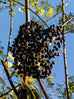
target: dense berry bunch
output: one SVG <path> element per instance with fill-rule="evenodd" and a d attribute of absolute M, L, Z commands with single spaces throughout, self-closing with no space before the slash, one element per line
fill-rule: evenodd
<path fill-rule="evenodd" d="M 10 47 L 10 51 L 13 53 L 15 69 L 18 69 L 18 72 L 19 74 L 24 73 L 25 75 L 32 76 L 34 78 L 44 78 L 50 75 L 51 73 L 52 68 L 55 63 L 54 61 L 51 61 L 51 59 L 57 57 L 55 56 L 59 56 L 59 53 L 57 52 L 59 49 L 61 45 L 63 39 L 62 35 L 62 31 L 61 27 L 58 27 L 57 25 L 56 29 L 54 25 L 47 29 L 42 29 L 42 26 L 37 22 L 32 21 L 27 24 L 23 24 L 20 28 L 19 32 L 13 43 L 12 47 Z M 54 43 L 53 47 L 51 50 L 49 46 L 50 46 L 53 41 Z"/>

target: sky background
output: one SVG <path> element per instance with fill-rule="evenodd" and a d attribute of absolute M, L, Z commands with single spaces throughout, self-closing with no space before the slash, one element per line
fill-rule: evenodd
<path fill-rule="evenodd" d="M 7 48 L 9 35 L 10 25 L 10 16 L 8 14 L 8 10 L 2 10 L 4 11 L 0 12 L 0 37 L 1 45 L 4 46 L 4 54 L 7 54 Z M 66 35 L 66 45 L 67 61 L 68 73 L 68 77 L 70 76 L 74 76 L 74 34 L 73 34 L 69 33 L 71 34 Z M 56 88 L 56 83 L 61 83 L 61 84 L 65 81 L 64 72 L 64 67 L 63 56 L 61 52 L 60 53 L 60 57 L 55 58 L 55 60 L 56 64 L 54 66 L 52 70 L 52 75 L 54 78 L 55 86 Z M 22 13 L 18 11 L 18 8 L 21 7 L 20 5 L 19 7 L 15 8 L 16 15 L 14 15 L 13 20 L 13 27 L 12 34 L 12 38 L 11 45 L 13 41 L 13 39 L 17 36 L 19 29 L 20 25 L 21 25 L 25 23 L 25 13 Z M 68 14 L 70 12 L 74 13 L 74 0 L 70 0 L 70 1 L 66 8 L 66 13 Z M 57 24 L 58 20 L 58 16 L 54 19 L 53 19 L 46 23 L 49 24 L 47 25 Z M 61 3 L 61 0 L 49 0 L 52 5 L 55 6 L 60 3 Z M 31 13 L 30 13 L 30 19 L 32 19 L 32 16 L 35 14 Z M 54 99 L 59 99 L 55 97 Z M 64 1 L 67 2 L 67 0 Z M 1 76 L 1 72 L 0 74 Z"/>

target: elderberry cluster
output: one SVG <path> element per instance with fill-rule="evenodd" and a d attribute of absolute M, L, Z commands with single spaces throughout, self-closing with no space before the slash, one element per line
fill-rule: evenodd
<path fill-rule="evenodd" d="M 14 59 L 15 71 L 16 69 L 18 70 L 18 74 L 21 74 L 22 73 L 26 75 L 31 76 L 34 78 L 44 78 L 50 75 L 51 73 L 52 68 L 55 63 L 55 62 L 50 60 L 53 58 L 56 58 L 54 57 L 61 55 L 58 52 L 58 51 L 61 46 L 61 44 L 63 40 L 62 32 L 62 28 L 58 26 L 56 28 L 55 25 L 50 26 L 50 28 L 46 29 L 42 29 L 42 26 L 37 22 L 32 21 L 26 24 L 22 24 L 24 25 L 20 26 L 20 29 L 17 36 L 13 42 L 13 44 L 11 48 L 10 46 L 10 50 L 13 54 Z M 50 44 L 51 46 L 52 42 L 54 42 L 54 44 L 52 48 L 51 50 L 50 48 Z"/>

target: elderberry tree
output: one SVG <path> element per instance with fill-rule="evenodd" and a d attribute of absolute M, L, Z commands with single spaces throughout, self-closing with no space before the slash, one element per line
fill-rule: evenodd
<path fill-rule="evenodd" d="M 30 22 L 26 24 L 24 24 L 21 26 L 20 27 L 19 33 L 13 42 L 13 44 L 11 48 L 10 46 L 10 50 L 13 54 L 14 60 L 15 70 L 18 69 L 18 74 L 24 73 L 25 75 L 32 76 L 34 78 L 44 78 L 50 76 L 52 68 L 55 63 L 55 62 L 50 60 L 53 58 L 56 58 L 54 57 L 61 55 L 58 52 L 58 51 L 61 46 L 62 41 L 63 43 L 63 38 L 62 33 L 63 35 L 62 27 L 57 26 L 56 28 L 55 25 L 53 25 L 46 29 L 42 29 L 42 26 L 37 22 L 31 21 L 31 24 Z M 54 43 L 53 48 L 52 46 L 52 50 L 50 47 L 51 43 Z M 45 59 L 46 61 L 43 60 Z M 39 67 L 41 66 L 42 68 Z M 54 42 L 53 40 L 54 38 Z"/>
<path fill-rule="evenodd" d="M 36 91 L 34 91 L 38 88 L 34 89 L 33 87 L 35 87 L 34 85 L 32 86 L 33 83 L 29 81 L 31 80 L 35 81 L 34 80 L 33 78 L 40 79 L 41 77 L 41 79 L 49 77 L 51 74 L 51 73 L 53 66 L 56 63 L 52 60 L 61 54 L 59 54 L 59 50 L 61 47 L 62 43 L 64 39 L 63 36 L 63 32 L 64 32 L 61 26 L 61 24 L 58 26 L 52 25 L 50 24 L 48 28 L 44 29 L 39 23 L 35 21 L 32 21 L 26 24 L 21 25 L 17 36 L 13 41 L 13 44 L 9 47 L 8 51 L 12 52 L 13 57 L 12 57 L 9 52 L 8 56 L 9 56 L 11 60 L 14 60 L 14 63 L 12 64 L 8 62 L 7 65 L 8 67 L 12 67 L 14 70 L 15 71 L 11 73 L 10 72 L 11 76 L 16 73 L 18 74 L 16 75 L 23 75 L 28 76 L 28 81 L 29 87 L 24 84 L 24 86 L 28 92 L 31 94 L 28 94 L 29 98 L 31 97 L 33 99 L 33 97 L 37 97 Z M 62 11 L 62 7 L 61 5 L 57 6 L 56 14 L 54 15 L 53 14 L 53 7 L 50 5 L 49 4 L 48 0 L 44 2 L 45 1 L 41 0 L 41 6 L 38 6 L 38 0 L 35 0 L 35 3 L 34 1 L 30 1 L 30 5 L 31 4 L 33 9 L 37 7 L 35 15 L 37 13 L 41 15 L 45 14 L 45 20 L 48 21 L 50 20 L 48 19 L 52 19 L 53 16 L 55 17 L 56 16 Z M 17 2 L 13 2 L 13 7 L 16 7 L 17 3 L 21 5 L 21 3 Z M 22 12 L 26 11 L 25 10 L 25 7 L 24 6 L 20 9 L 18 9 Z M 6 1 L 4 2 L 2 0 L 1 3 L 6 4 L 7 4 L 6 7 L 9 4 L 5 3 L 6 2 L 10 2 L 10 0 L 8 1 L 4 0 Z M 11 11 L 9 11 L 10 16 L 12 11 L 15 15 L 14 9 L 12 10 L 11 8 Z M 42 18 L 37 15 L 41 20 L 45 23 Z M 10 97 L 13 97 L 15 95 L 10 95 Z M 15 92 L 18 97 L 16 90 Z M 68 27 L 66 26 L 67 30 L 69 26 Z M 6 8 L 7 9 L 9 7 L 7 7 Z M 10 88 L 11 90 L 10 86 L 8 89 Z M 73 24 L 72 27 L 73 29 Z M 13 86 L 12 88 L 14 89 Z M 1 9 L 3 9 L 2 7 Z M 52 17 L 50 17 L 51 15 Z M 29 78 L 30 76 L 30 80 Z M 39 97 L 37 98 L 39 99 Z M 2 96 L 2 93 L 1 94 Z"/>

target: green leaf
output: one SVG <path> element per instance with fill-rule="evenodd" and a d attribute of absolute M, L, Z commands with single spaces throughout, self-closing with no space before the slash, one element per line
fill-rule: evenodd
<path fill-rule="evenodd" d="M 31 89 L 35 89 L 35 90 L 39 91 L 38 88 L 33 84 L 35 83 L 31 83 L 30 85 Z"/>
<path fill-rule="evenodd" d="M 48 86 L 47 84 L 47 87 L 52 88 L 54 84 L 53 81 L 54 80 L 51 76 L 49 78 L 48 76 L 46 83 L 47 81 Z"/>
<path fill-rule="evenodd" d="M 0 12 L 2 9 L 3 8 L 0 8 Z"/>
<path fill-rule="evenodd" d="M 41 2 L 41 6 L 44 5 L 44 1 L 42 0 Z"/>
<path fill-rule="evenodd" d="M 31 77 L 28 77 L 28 81 L 32 82 L 36 82 L 38 80 Z"/>
<path fill-rule="evenodd" d="M 0 3 L 2 3 L 2 0 L 0 0 Z"/>
<path fill-rule="evenodd" d="M 6 10 L 8 7 L 9 6 L 5 6 Z"/>
<path fill-rule="evenodd" d="M 56 11 L 59 12 L 63 11 L 62 10 L 62 5 L 60 4 L 58 5 L 57 6 Z"/>
<path fill-rule="evenodd" d="M 13 6 L 16 7 L 17 7 L 17 3 L 13 2 Z"/>

